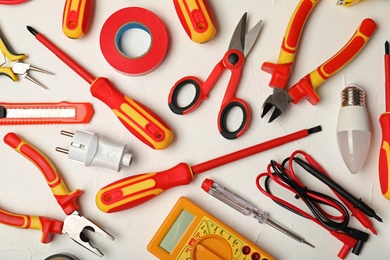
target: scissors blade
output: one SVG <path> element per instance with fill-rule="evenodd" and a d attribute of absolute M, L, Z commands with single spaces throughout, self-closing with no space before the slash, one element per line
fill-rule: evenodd
<path fill-rule="evenodd" d="M 244 47 L 244 52 L 243 50 L 244 57 L 246 57 L 248 53 L 249 53 L 257 39 L 259 35 L 260 31 L 262 27 L 262 20 L 261 20 L 246 34 L 244 42 L 245 42 Z"/>
<path fill-rule="evenodd" d="M 245 51 L 244 50 L 245 40 L 246 24 L 247 18 L 247 13 L 244 13 L 244 14 L 238 23 L 232 36 L 229 46 L 229 50 L 234 49 L 238 50 L 241 52 Z"/>

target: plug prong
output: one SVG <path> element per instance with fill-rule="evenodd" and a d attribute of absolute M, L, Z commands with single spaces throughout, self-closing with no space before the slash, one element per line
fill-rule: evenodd
<path fill-rule="evenodd" d="M 62 130 L 61 129 L 61 133 L 60 131 L 61 135 L 67 136 L 72 138 L 74 135 L 74 133 L 68 131 Z"/>
<path fill-rule="evenodd" d="M 58 147 L 57 147 L 54 149 L 58 152 L 65 153 L 63 154 L 68 154 L 69 152 L 70 151 L 64 148 Z"/>

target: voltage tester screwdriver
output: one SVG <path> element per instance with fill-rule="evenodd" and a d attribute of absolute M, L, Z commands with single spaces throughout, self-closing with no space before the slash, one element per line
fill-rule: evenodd
<path fill-rule="evenodd" d="M 379 157 L 379 176 L 381 191 L 384 197 L 390 200 L 390 171 L 388 162 L 390 157 L 390 57 L 389 42 L 386 41 L 385 44 L 384 66 L 385 68 L 385 93 L 386 111 L 380 117 L 380 123 L 382 131 L 382 142 Z"/>
<path fill-rule="evenodd" d="M 261 224 L 265 223 L 273 227 L 284 234 L 292 238 L 297 241 L 308 245 L 314 248 L 314 246 L 303 239 L 305 238 L 300 237 L 292 232 L 273 221 L 269 216 L 269 214 L 259 209 L 251 203 L 243 198 L 222 185 L 210 179 L 205 179 L 202 184 L 202 189 L 214 197 L 230 206 L 240 212 L 244 215 L 248 216 L 252 216 Z"/>
<path fill-rule="evenodd" d="M 36 38 L 40 42 L 51 51 L 60 59 L 86 81 L 90 84 L 90 90 L 92 95 L 102 101 L 112 109 L 114 113 L 123 125 L 134 135 L 143 142 L 154 149 L 163 149 L 169 146 L 173 138 L 173 134 L 166 124 L 154 113 L 149 109 L 143 105 L 129 97 L 121 93 L 107 78 L 101 77 L 96 78 L 77 63 L 42 34 L 37 32 L 34 28 L 27 26 L 27 28 Z"/>
<path fill-rule="evenodd" d="M 305 129 L 264 142 L 214 159 L 192 166 L 183 162 L 165 171 L 142 174 L 132 176 L 119 180 L 100 189 L 96 196 L 96 201 L 98 208 L 104 212 L 110 213 L 125 210 L 139 205 L 150 200 L 166 190 L 177 186 L 190 184 L 196 175 L 212 169 L 229 163 L 279 146 L 308 136 L 309 135 L 321 131 L 321 126 L 317 126 L 309 129 Z"/>

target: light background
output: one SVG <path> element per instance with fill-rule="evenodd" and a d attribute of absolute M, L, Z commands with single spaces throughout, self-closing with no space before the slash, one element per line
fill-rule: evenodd
<path fill-rule="evenodd" d="M 295 106 L 291 105 L 282 117 L 270 124 L 260 117 L 261 105 L 272 91 L 268 86 L 270 76 L 259 69 L 264 61 L 276 61 L 288 21 L 299 0 L 255 0 L 237 1 L 215 0 L 210 3 L 218 29 L 215 39 L 202 45 L 192 42 L 183 30 L 171 1 L 131 0 L 97 1 L 90 29 L 85 38 L 74 40 L 65 37 L 60 28 L 64 1 L 35 0 L 21 5 L 0 7 L 0 30 L 14 50 L 28 55 L 26 62 L 54 73 L 49 75 L 33 72 L 29 74 L 49 88 L 45 90 L 22 78 L 17 83 L 4 76 L 0 78 L 0 90 L 1 102 L 58 102 L 62 100 L 92 102 L 95 113 L 90 123 L 85 125 L 13 126 L 0 126 L 0 137 L 11 131 L 19 134 L 46 154 L 59 169 L 69 189 L 82 189 L 85 193 L 79 201 L 82 214 L 98 223 L 116 238 L 114 242 L 90 234 L 94 244 L 105 254 L 105 259 L 156 259 L 145 248 L 180 196 L 189 198 L 274 256 L 278 259 L 336 259 L 342 244 L 318 225 L 284 210 L 259 192 L 255 185 L 255 177 L 264 170 L 271 159 L 281 161 L 299 148 L 312 155 L 338 183 L 371 206 L 385 222 L 372 221 L 379 236 L 370 235 L 359 257 L 349 253 L 348 259 L 390 259 L 390 203 L 381 195 L 377 169 L 381 134 L 379 117 L 385 108 L 384 98 L 383 43 L 390 38 L 389 1 L 369 0 L 349 8 L 336 5 L 335 0 L 323 0 L 317 5 L 306 24 L 290 81 L 291 85 L 333 55 L 347 42 L 363 19 L 369 17 L 377 22 L 378 28 L 368 45 L 354 61 L 317 90 L 322 100 L 315 107 L 304 101 Z M 228 141 L 218 133 L 216 122 L 217 114 L 230 73 L 224 73 L 205 102 L 193 113 L 183 116 L 174 115 L 167 106 L 167 97 L 172 85 L 183 76 L 192 75 L 205 79 L 226 51 L 234 28 L 244 12 L 248 12 L 248 26 L 252 27 L 261 18 L 265 23 L 257 42 L 246 60 L 237 95 L 248 102 L 252 110 L 252 120 L 248 131 L 239 139 Z M 316 125 L 324 127 L 322 132 L 283 146 L 201 174 L 188 186 L 177 187 L 162 194 L 150 202 L 132 209 L 112 214 L 103 213 L 95 205 L 95 196 L 98 190 L 109 183 L 134 174 L 165 170 L 183 161 L 193 165 L 273 138 Z M 144 7 L 157 14 L 165 24 L 169 33 L 169 50 L 163 63 L 152 73 L 142 76 L 124 75 L 116 71 L 105 61 L 99 47 L 100 30 L 108 17 L 117 10 L 132 6 Z M 156 152 L 140 142 L 126 130 L 103 103 L 91 96 L 87 83 L 38 42 L 25 28 L 30 25 L 45 35 L 94 75 L 107 77 L 123 92 L 157 112 L 174 131 L 175 139 L 169 148 Z M 37 168 L 30 162 L 3 143 L 0 147 L 0 204 L 3 209 L 19 213 L 48 216 L 61 220 L 65 217 Z M 372 143 L 368 157 L 361 171 L 355 175 L 349 173 L 339 153 L 336 138 L 337 117 L 340 106 L 340 92 L 346 85 L 354 82 L 366 90 L 368 110 L 372 129 Z M 56 146 L 67 147 L 71 139 L 60 135 L 61 130 L 75 131 L 79 129 L 90 131 L 128 146 L 134 157 L 132 165 L 119 172 L 99 167 L 86 167 L 69 161 L 66 155 L 54 151 Z M 40 231 L 22 230 L 0 224 L 0 259 L 42 259 L 56 253 L 67 252 L 84 259 L 99 259 L 94 255 L 65 236 L 56 236 L 50 244 L 40 244 Z M 315 249 L 298 243 L 270 227 L 242 215 L 205 193 L 199 186 L 206 177 L 222 183 L 270 214 L 272 219 L 285 226 L 315 245 Z M 309 186 L 329 193 L 327 188 L 305 174 L 305 183 Z M 352 219 L 351 226 L 362 229 L 361 225 Z"/>

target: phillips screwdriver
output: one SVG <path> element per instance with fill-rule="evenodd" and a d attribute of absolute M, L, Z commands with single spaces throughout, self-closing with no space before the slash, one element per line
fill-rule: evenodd
<path fill-rule="evenodd" d="M 305 129 L 286 135 L 225 155 L 210 160 L 193 166 L 186 163 L 182 162 L 171 168 L 165 171 L 140 174 L 121 179 L 106 186 L 99 190 L 96 196 L 96 204 L 101 211 L 108 213 L 125 210 L 139 205 L 152 199 L 166 190 L 174 187 L 191 183 L 195 175 L 199 174 L 206 171 L 250 156 L 279 146 L 308 136 L 321 131 L 321 126 L 317 126 L 309 129 Z"/>
<path fill-rule="evenodd" d="M 123 125 L 134 135 L 140 140 L 152 148 L 157 150 L 164 149 L 169 146 L 173 138 L 173 133 L 163 121 L 153 112 L 142 104 L 127 96 L 121 93 L 107 78 L 101 77 L 96 78 L 92 75 L 60 49 L 53 43 L 43 35 L 30 26 L 27 26 L 28 31 L 34 35 L 36 39 L 51 51 L 61 60 L 90 84 L 90 91 L 93 96 L 99 99 L 112 109 L 114 113 Z"/>
<path fill-rule="evenodd" d="M 385 66 L 385 93 L 386 111 L 380 117 L 380 123 L 382 131 L 382 139 L 380 152 L 379 157 L 379 176 L 381 191 L 385 198 L 390 199 L 390 171 L 388 163 L 390 156 L 390 56 L 389 43 L 387 40 L 385 43 L 384 68 Z"/>
<path fill-rule="evenodd" d="M 201 188 L 209 194 L 230 206 L 240 212 L 246 216 L 252 216 L 261 224 L 265 223 L 273 227 L 281 232 L 297 241 L 308 245 L 314 248 L 314 246 L 306 241 L 305 239 L 297 235 L 273 221 L 273 220 L 269 218 L 269 214 L 259 209 L 251 203 L 235 193 L 231 191 L 222 185 L 210 179 L 205 179 L 202 184 Z"/>

